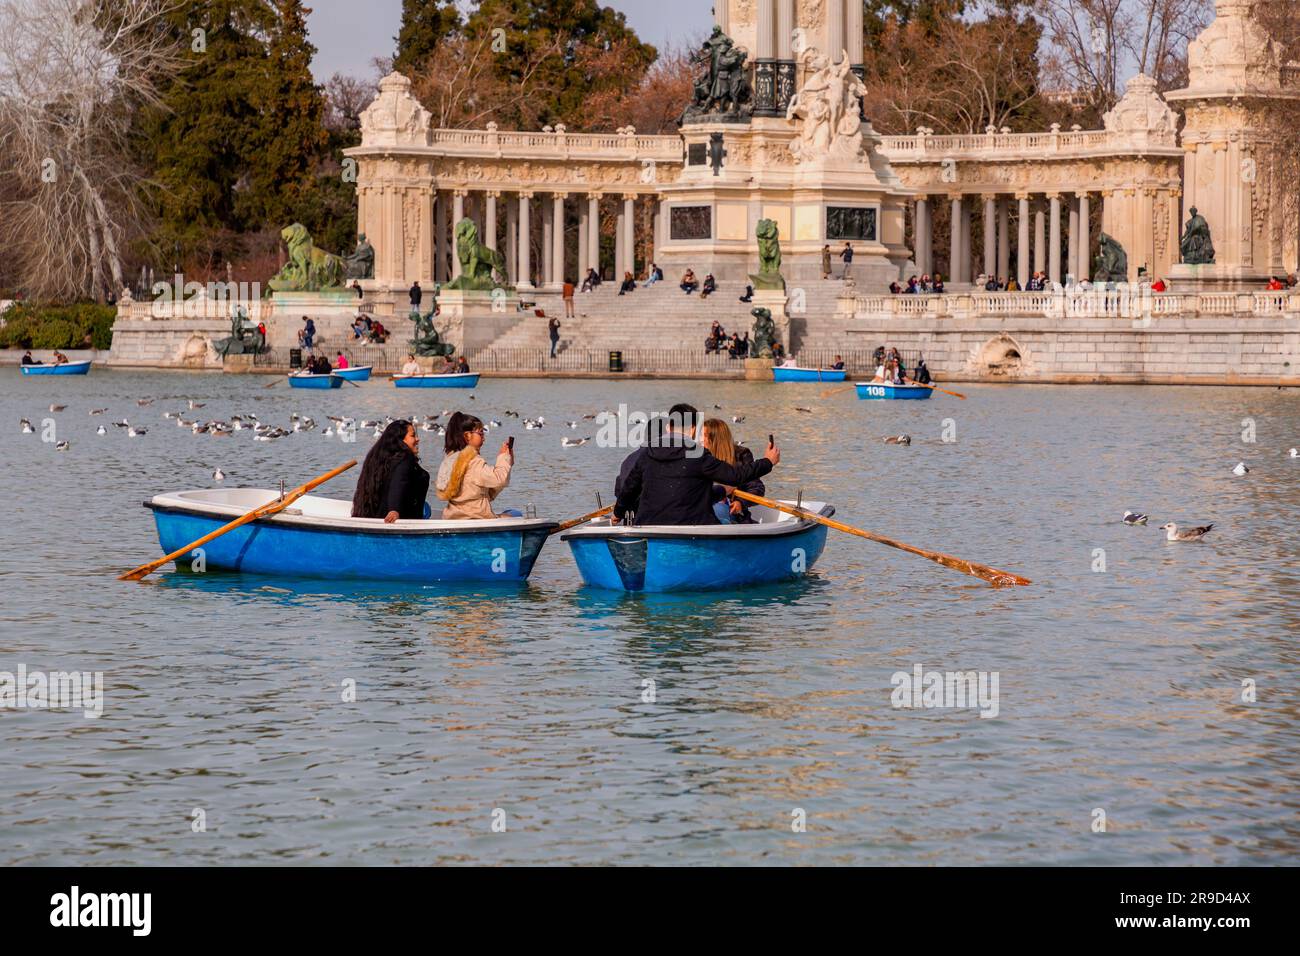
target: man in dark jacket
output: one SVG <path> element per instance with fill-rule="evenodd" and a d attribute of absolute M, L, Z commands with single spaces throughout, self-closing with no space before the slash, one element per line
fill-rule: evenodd
<path fill-rule="evenodd" d="M 614 522 L 621 521 L 628 512 L 635 511 L 638 525 L 711 525 L 719 523 L 713 511 L 714 484 L 742 486 L 769 473 L 781 457 L 776 446 L 769 446 L 764 457 L 749 465 L 732 466 L 720 461 L 693 440 L 699 421 L 699 412 L 689 405 L 678 405 L 671 410 L 659 438 L 631 455 L 625 463 L 626 477 L 620 476 L 620 487 L 613 514 Z"/>
<path fill-rule="evenodd" d="M 409 291 L 409 299 L 412 311 L 418 311 L 422 300 L 422 290 L 417 279 L 413 284 Z"/>

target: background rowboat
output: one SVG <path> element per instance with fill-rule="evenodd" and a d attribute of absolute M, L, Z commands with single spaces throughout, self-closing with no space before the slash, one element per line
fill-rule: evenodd
<path fill-rule="evenodd" d="M 845 381 L 846 373 L 844 369 L 815 369 L 777 366 L 772 369 L 775 382 L 823 382 L 832 383 Z"/>
<path fill-rule="evenodd" d="M 688 526 L 626 526 L 593 523 L 560 535 L 567 542 L 586 585 L 616 590 L 655 592 L 686 590 L 716 590 L 802 578 L 824 550 L 827 527 L 758 505 L 750 509 L 756 524 Z M 820 502 L 807 502 L 802 506 L 811 512 L 829 517 L 835 508 Z"/>
<path fill-rule="evenodd" d="M 527 578 L 548 535 L 558 523 L 542 519 L 442 520 L 399 520 L 389 525 L 378 519 L 352 518 L 351 502 L 306 494 L 286 510 L 239 527 L 210 542 L 202 550 L 205 569 L 286 576 L 433 582 L 520 582 Z M 163 552 L 175 551 L 252 509 L 276 500 L 278 492 L 267 489 L 240 488 L 195 490 L 156 495 L 143 503 L 153 512 Z"/>
<path fill-rule="evenodd" d="M 90 359 L 58 364 L 26 365 L 21 366 L 22 375 L 83 375 L 88 373 L 91 363 Z"/>
<path fill-rule="evenodd" d="M 365 366 L 356 366 L 343 369 L 335 369 L 331 373 L 345 380 L 358 382 L 369 380 L 373 366 L 367 365 Z"/>
<path fill-rule="evenodd" d="M 928 400 L 933 393 L 933 389 L 924 386 L 914 385 L 895 385 L 879 382 L 856 382 L 855 386 L 858 399 L 868 400 Z"/>
<path fill-rule="evenodd" d="M 328 374 L 300 373 L 290 373 L 288 377 L 289 383 L 294 388 L 335 389 L 342 387 L 344 379 L 332 372 Z"/>
<path fill-rule="evenodd" d="M 479 379 L 479 373 L 453 373 L 439 374 L 404 375 L 400 374 L 392 376 L 395 387 L 452 388 L 473 388 L 477 386 Z"/>

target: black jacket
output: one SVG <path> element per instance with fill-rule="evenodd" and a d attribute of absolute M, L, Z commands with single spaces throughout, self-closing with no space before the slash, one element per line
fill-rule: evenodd
<path fill-rule="evenodd" d="M 765 457 L 747 465 L 730 466 L 715 458 L 707 451 L 687 441 L 683 444 L 644 448 L 630 456 L 625 466 L 630 465 L 626 478 L 622 480 L 614 512 L 619 520 L 629 511 L 635 510 L 638 525 L 709 525 L 718 523 L 712 509 L 714 483 L 742 487 L 771 471 L 772 464 Z"/>
<path fill-rule="evenodd" d="M 739 486 L 739 490 L 755 495 L 764 496 L 766 492 L 765 485 L 759 477 Z M 744 446 L 736 445 L 737 466 L 751 466 L 755 460 L 751 451 Z M 745 523 L 751 521 L 750 510 L 750 503 L 739 498 L 742 509 L 739 523 Z"/>
<path fill-rule="evenodd" d="M 421 467 L 415 454 L 407 454 L 398 460 L 388 478 L 385 500 L 385 515 L 391 511 L 397 511 L 401 519 L 419 519 L 424 517 L 424 509 L 430 481 L 430 474 Z"/>

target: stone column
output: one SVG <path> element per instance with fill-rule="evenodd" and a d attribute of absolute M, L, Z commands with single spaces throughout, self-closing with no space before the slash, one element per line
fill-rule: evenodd
<path fill-rule="evenodd" d="M 1067 260 L 1065 266 L 1067 275 L 1072 275 L 1079 279 L 1077 269 L 1079 258 L 1079 209 L 1077 197 L 1071 200 L 1069 215 L 1069 231 Z"/>
<path fill-rule="evenodd" d="M 951 225 L 950 230 L 950 256 L 948 266 L 948 283 L 958 282 L 961 266 L 961 249 L 962 235 L 961 224 L 963 203 L 960 196 L 950 196 Z"/>
<path fill-rule="evenodd" d="M 997 200 L 991 196 L 985 196 L 984 201 L 984 247 L 983 272 L 987 275 L 995 275 L 997 266 L 996 227 L 996 216 Z"/>
<path fill-rule="evenodd" d="M 434 261 L 433 278 L 436 283 L 440 283 L 446 280 L 445 266 L 446 246 L 445 237 L 443 231 L 443 212 L 445 205 L 445 193 L 435 193 L 433 201 L 433 235 Z"/>
<path fill-rule="evenodd" d="M 845 17 L 846 48 L 849 56 L 849 64 L 856 65 L 864 63 L 863 49 L 864 41 L 864 14 L 862 0 L 848 0 Z"/>
<path fill-rule="evenodd" d="M 1019 208 L 1018 238 L 1017 253 L 1017 279 L 1022 291 L 1029 281 L 1030 265 L 1030 211 L 1028 194 L 1018 194 Z"/>
<path fill-rule="evenodd" d="M 577 276 L 576 283 L 579 289 L 588 269 L 588 259 L 589 245 L 588 234 L 589 206 L 579 200 L 578 207 L 578 238 L 577 261 Z"/>
<path fill-rule="evenodd" d="M 655 196 L 650 199 L 653 203 L 652 222 L 652 238 L 651 261 L 657 263 L 658 251 L 662 243 L 662 229 L 663 225 L 662 208 L 662 197 Z"/>
<path fill-rule="evenodd" d="M 962 276 L 961 281 L 968 284 L 972 282 L 973 276 L 973 255 L 972 232 L 973 208 L 969 208 L 963 202 L 961 229 L 961 256 Z"/>
<path fill-rule="evenodd" d="M 624 246 L 627 258 L 626 270 L 635 273 L 635 194 L 625 194 L 623 208 L 624 212 L 623 219 L 623 224 L 626 231 L 626 236 Z"/>
<path fill-rule="evenodd" d="M 998 206 L 998 276 L 1004 283 L 1010 279 L 1009 211 L 1009 200 L 999 199 Z"/>
<path fill-rule="evenodd" d="M 931 272 L 930 264 L 932 247 L 930 213 L 928 196 L 917 196 L 914 229 L 914 237 L 916 246 L 914 258 L 919 271 L 923 275 Z"/>
<path fill-rule="evenodd" d="M 771 59 L 775 56 L 774 42 L 775 34 L 776 0 L 758 0 L 757 6 L 756 35 L 756 58 L 761 59 Z"/>
<path fill-rule="evenodd" d="M 721 27 L 724 34 L 730 35 L 729 4 L 730 0 L 717 0 L 713 6 L 716 24 Z"/>
<path fill-rule="evenodd" d="M 490 191 L 485 194 L 485 232 L 484 245 L 496 251 L 498 242 L 497 235 L 497 200 L 499 193 L 495 191 Z"/>
<path fill-rule="evenodd" d="M 508 273 L 511 282 L 517 281 L 518 251 L 518 205 L 509 198 L 505 198 L 504 206 L 506 223 L 505 228 L 506 246 L 504 254 Z"/>
<path fill-rule="evenodd" d="M 555 193 L 552 198 L 553 223 L 552 228 L 553 248 L 552 252 L 553 270 L 553 285 L 557 288 L 561 288 L 566 278 L 565 249 L 565 201 L 567 194 L 561 193 Z"/>
<path fill-rule="evenodd" d="M 1080 230 L 1079 257 L 1077 267 L 1077 274 L 1082 282 L 1090 278 L 1091 247 L 1090 236 L 1090 196 L 1086 193 L 1079 193 L 1079 218 Z"/>
<path fill-rule="evenodd" d="M 793 60 L 792 43 L 792 38 L 795 25 L 795 0 L 777 0 L 776 41 L 776 58 L 782 60 Z M 715 3 L 725 5 L 728 0 L 715 0 Z"/>
<path fill-rule="evenodd" d="M 589 244 L 588 253 L 588 259 L 589 267 L 595 269 L 599 275 L 601 271 L 600 254 L 600 210 L 598 194 L 588 194 L 588 240 Z"/>
<path fill-rule="evenodd" d="M 1046 257 L 1047 253 L 1046 242 L 1046 215 L 1040 200 L 1034 203 L 1035 208 L 1034 217 L 1034 271 L 1041 274 L 1045 274 L 1047 270 Z"/>
<path fill-rule="evenodd" d="M 464 218 L 464 206 L 465 190 L 455 190 L 454 192 L 451 230 L 453 238 L 455 226 Z M 458 278 L 461 274 L 460 262 L 454 246 L 454 240 L 450 243 L 451 274 L 453 279 Z"/>
<path fill-rule="evenodd" d="M 1058 283 L 1062 281 L 1061 268 L 1061 195 L 1054 193 L 1049 195 L 1050 203 L 1050 227 L 1048 251 L 1048 274 L 1051 281 Z"/>
<path fill-rule="evenodd" d="M 531 232 L 530 211 L 531 193 L 520 192 L 518 202 L 518 251 L 519 259 L 516 286 L 521 289 L 532 290 L 533 286 L 531 279 Z"/>
<path fill-rule="evenodd" d="M 541 200 L 539 214 L 542 227 L 541 256 L 541 280 L 539 287 L 548 288 L 554 285 L 553 257 L 553 216 L 551 212 L 553 204 L 553 198 L 549 195 L 544 195 Z"/>
<path fill-rule="evenodd" d="M 625 213 L 624 208 L 621 204 L 616 207 L 615 240 L 613 270 L 615 282 L 621 283 L 626 267 L 625 230 Z"/>
<path fill-rule="evenodd" d="M 846 45 L 844 15 L 844 4 L 830 0 L 825 4 L 826 16 L 827 42 L 827 55 L 831 63 L 839 63 Z"/>

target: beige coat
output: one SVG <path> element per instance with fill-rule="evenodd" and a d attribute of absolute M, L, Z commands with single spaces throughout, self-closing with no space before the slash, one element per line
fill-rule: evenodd
<path fill-rule="evenodd" d="M 500 491 L 508 485 L 511 468 L 510 456 L 504 453 L 497 456 L 495 466 L 491 466 L 476 452 L 465 473 L 459 495 L 448 502 L 441 517 L 446 520 L 463 519 L 490 519 L 498 516 L 492 511 L 491 504 Z M 446 455 L 440 467 L 436 481 L 436 488 L 440 491 L 446 488 L 459 453 Z"/>

